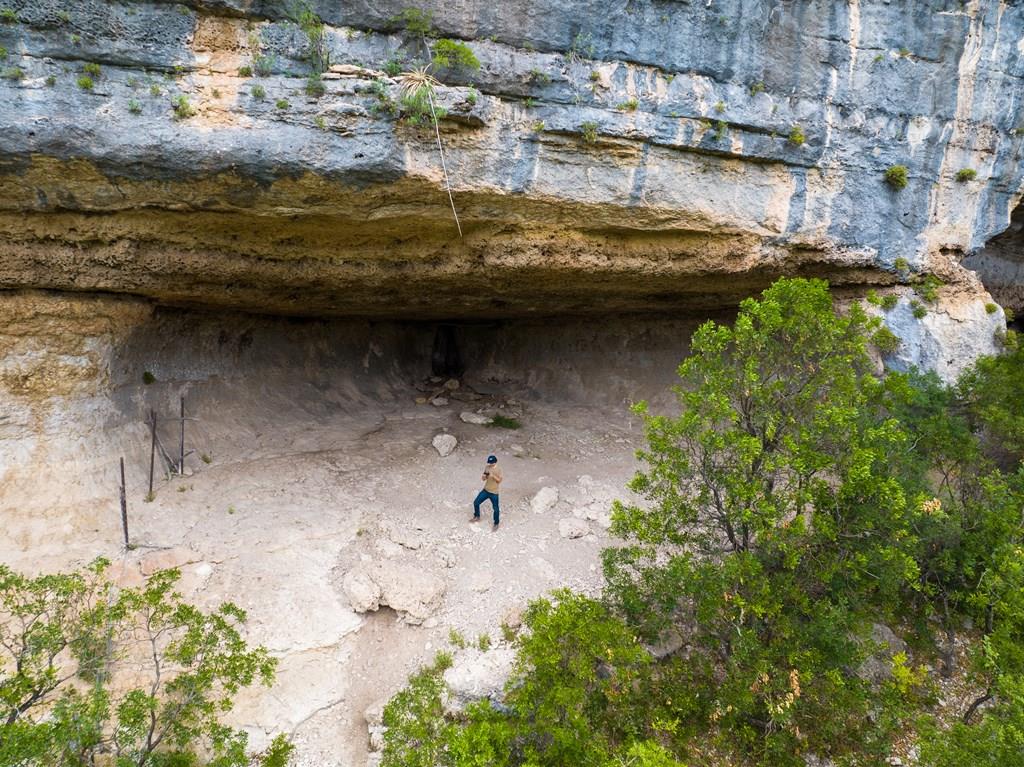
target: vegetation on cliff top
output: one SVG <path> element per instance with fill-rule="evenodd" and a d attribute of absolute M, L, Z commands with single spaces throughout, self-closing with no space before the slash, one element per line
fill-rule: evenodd
<path fill-rule="evenodd" d="M 802 767 L 811 755 L 841 765 L 882 765 L 897 744 L 917 743 L 922 765 L 1019 765 L 1024 739 L 1024 473 L 1024 418 L 1016 406 L 1024 392 L 1024 354 L 982 360 L 953 389 L 919 372 L 878 374 L 870 353 L 883 328 L 858 306 L 837 314 L 823 281 L 781 280 L 759 298 L 745 301 L 732 327 L 708 321 L 693 337 L 692 352 L 680 367 L 680 415 L 657 415 L 638 404 L 648 440 L 632 488 L 645 502 L 614 507 L 613 530 L 622 542 L 604 553 L 606 589 L 597 601 L 564 590 L 532 605 L 516 645 L 519 658 L 499 705 L 478 701 L 455 720 L 442 715 L 443 667 L 426 668 L 387 708 L 384 765 L 452 765 L 787 765 Z M 955 676 L 970 694 L 963 706 L 940 705 L 939 687 Z M 887 626 L 904 638 L 907 649 L 888 650 Z M 669 647 L 654 655 L 643 644 Z"/>

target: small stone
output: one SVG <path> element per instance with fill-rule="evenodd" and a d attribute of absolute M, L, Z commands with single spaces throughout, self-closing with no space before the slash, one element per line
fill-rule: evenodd
<path fill-rule="evenodd" d="M 421 405 L 426 404 L 427 400 L 426 397 L 419 396 L 421 397 L 415 397 L 415 402 L 417 405 Z"/>
<path fill-rule="evenodd" d="M 456 379 L 453 378 L 446 381 L 444 385 L 445 389 L 450 391 L 454 391 L 460 388 L 460 382 Z"/>
<path fill-rule="evenodd" d="M 430 400 L 430 404 L 436 407 L 440 407 L 447 406 L 449 402 L 448 398 L 441 396 L 436 396 Z"/>
<path fill-rule="evenodd" d="M 433 437 L 432 444 L 441 457 L 447 457 L 454 451 L 458 443 L 457 439 L 454 435 L 442 433 Z"/>
<path fill-rule="evenodd" d="M 525 449 L 523 446 L 516 444 L 512 444 L 510 448 L 511 453 L 516 456 L 520 456 L 525 453 Z"/>
<path fill-rule="evenodd" d="M 544 487 L 536 493 L 530 502 L 531 510 L 536 514 L 542 514 L 551 510 L 559 502 L 559 493 L 557 488 L 553 487 Z"/>
<path fill-rule="evenodd" d="M 574 539 L 580 538 L 588 534 L 590 531 L 589 525 L 583 520 L 572 517 L 567 517 L 559 520 L 558 525 L 560 535 L 565 538 Z"/>
<path fill-rule="evenodd" d="M 489 425 L 493 420 L 491 417 L 478 413 L 467 411 L 463 411 L 460 415 L 460 420 L 466 423 L 481 425 Z"/>

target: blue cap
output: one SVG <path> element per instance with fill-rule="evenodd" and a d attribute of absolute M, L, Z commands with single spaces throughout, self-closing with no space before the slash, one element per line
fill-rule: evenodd
<path fill-rule="evenodd" d="M 497 463 L 498 459 L 495 455 L 489 455 L 487 459 L 487 463 L 489 464 L 493 464 Z"/>

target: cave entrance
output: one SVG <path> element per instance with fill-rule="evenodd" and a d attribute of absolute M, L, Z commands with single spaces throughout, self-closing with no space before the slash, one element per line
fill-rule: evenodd
<path fill-rule="evenodd" d="M 1002 232 L 987 242 L 984 247 L 963 259 L 963 266 L 977 273 L 985 287 L 1001 306 L 1012 311 L 1016 318 L 1007 324 L 1020 331 L 1024 312 L 1024 203 L 1016 207 L 1012 213 L 1009 226 Z"/>

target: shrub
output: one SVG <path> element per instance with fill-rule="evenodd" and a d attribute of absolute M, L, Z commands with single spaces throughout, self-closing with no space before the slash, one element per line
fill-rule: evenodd
<path fill-rule="evenodd" d="M 24 78 L 25 74 L 25 70 L 20 67 L 10 67 L 4 69 L 1 75 L 3 79 L 14 81 L 18 81 Z"/>
<path fill-rule="evenodd" d="M 384 72 L 391 77 L 397 77 L 403 71 L 404 63 L 402 58 L 393 56 L 386 61 L 383 67 Z"/>
<path fill-rule="evenodd" d="M 902 190 L 908 185 L 908 170 L 906 166 L 902 165 L 893 165 L 888 168 L 884 175 L 885 180 L 894 190 Z"/>
<path fill-rule="evenodd" d="M 885 310 L 893 310 L 898 304 L 899 300 L 899 296 L 895 294 L 888 294 L 881 298 L 881 307 Z"/>
<path fill-rule="evenodd" d="M 480 68 L 480 63 L 470 47 L 466 44 L 449 39 L 439 39 L 431 46 L 432 62 L 435 68 L 442 69 L 463 69 L 476 70 Z"/>
<path fill-rule="evenodd" d="M 254 100 L 262 100 L 265 98 L 266 94 L 265 88 L 259 84 L 254 84 L 250 90 L 250 94 Z"/>
<path fill-rule="evenodd" d="M 18 23 L 18 18 L 17 13 L 12 9 L 8 8 L 0 9 L 0 22 L 7 23 Z"/>
<path fill-rule="evenodd" d="M 581 132 L 584 142 L 589 144 L 593 144 L 597 142 L 598 135 L 597 131 L 598 127 L 597 123 L 588 121 L 581 124 Z"/>
<path fill-rule="evenodd" d="M 801 126 L 798 124 L 794 124 L 791 129 L 788 135 L 788 141 L 796 146 L 801 146 L 805 143 L 806 137 Z"/>
<path fill-rule="evenodd" d="M 998 305 L 992 302 L 987 302 L 985 305 L 985 310 L 987 314 L 992 314 L 997 313 L 999 309 Z"/>
<path fill-rule="evenodd" d="M 491 420 L 488 426 L 495 428 L 501 428 L 513 430 L 521 428 L 521 422 L 517 419 L 499 414 L 496 414 Z"/>
<path fill-rule="evenodd" d="M 726 105 L 724 101 L 720 100 L 714 106 L 715 111 L 720 114 L 726 112 Z"/>
<path fill-rule="evenodd" d="M 185 94 L 179 94 L 171 99 L 172 108 L 175 118 L 179 120 L 186 119 L 196 114 L 196 111 Z"/>
<path fill-rule="evenodd" d="M 571 63 L 578 62 L 594 58 L 595 50 L 591 35 L 587 33 L 579 32 L 575 37 L 570 47 L 565 54 L 566 60 Z"/>
<path fill-rule="evenodd" d="M 531 128 L 533 132 L 538 133 L 545 131 L 545 122 L 542 120 L 537 120 L 532 124 Z"/>
<path fill-rule="evenodd" d="M 48 75 L 45 79 L 45 84 L 50 87 L 54 87 L 56 83 L 56 79 L 55 75 Z"/>
<path fill-rule="evenodd" d="M 957 182 L 965 183 L 975 179 L 978 173 L 972 168 L 962 168 L 957 172 L 955 177 Z"/>
<path fill-rule="evenodd" d="M 83 67 L 83 72 L 86 74 L 91 76 L 96 79 L 99 79 L 101 75 L 101 68 L 99 64 L 94 62 L 88 62 Z"/>
<path fill-rule="evenodd" d="M 938 299 L 938 290 L 944 283 L 932 274 L 927 274 L 917 288 L 917 291 L 926 302 L 931 303 L 935 303 Z"/>
<path fill-rule="evenodd" d="M 532 68 L 527 78 L 532 82 L 544 85 L 551 83 L 551 76 L 537 68 Z"/>
<path fill-rule="evenodd" d="M 632 98 L 628 100 L 617 105 L 616 109 L 623 111 L 635 111 L 638 107 L 639 103 L 636 98 Z"/>
<path fill-rule="evenodd" d="M 451 628 L 448 637 L 449 644 L 459 649 L 464 649 L 468 646 L 465 638 L 457 629 Z"/>
<path fill-rule="evenodd" d="M 270 55 L 258 54 L 253 57 L 252 69 L 258 77 L 267 77 L 272 74 L 275 66 L 275 58 Z"/>
<path fill-rule="evenodd" d="M 728 123 L 721 120 L 715 123 L 715 129 L 712 138 L 716 141 L 724 140 L 728 133 Z"/>
<path fill-rule="evenodd" d="M 591 82 L 598 82 L 601 78 L 600 72 L 596 70 L 592 70 L 590 73 L 589 78 Z"/>
<path fill-rule="evenodd" d="M 914 318 L 923 319 L 927 314 L 927 308 L 920 302 L 916 300 L 910 300 L 910 307 Z"/>
<path fill-rule="evenodd" d="M 318 129 L 323 130 L 327 130 L 327 127 L 325 119 L 322 115 L 317 115 L 314 119 L 314 123 Z"/>
<path fill-rule="evenodd" d="M 759 81 L 751 85 L 749 89 L 750 96 L 754 97 L 758 94 L 765 91 L 766 87 L 764 83 Z"/>
<path fill-rule="evenodd" d="M 420 37 L 426 37 L 431 35 L 432 31 L 432 20 L 433 16 L 432 12 L 423 10 L 416 8 L 406 8 L 390 20 L 392 24 L 404 29 L 411 34 Z"/>
<path fill-rule="evenodd" d="M 291 106 L 287 100 L 288 99 L 281 98 L 276 101 L 275 105 L 276 109 L 281 110 L 286 110 Z"/>
<path fill-rule="evenodd" d="M 6 48 L 2 46 L 0 46 L 0 61 L 6 60 L 7 56 L 8 56 L 8 52 Z"/>
<path fill-rule="evenodd" d="M 896 271 L 901 273 L 905 273 L 909 272 L 910 267 L 908 261 L 902 257 L 898 257 L 894 260 L 893 265 Z"/>
<path fill-rule="evenodd" d="M 326 90 L 325 86 L 321 78 L 318 74 L 311 74 L 306 78 L 305 89 L 305 93 L 310 96 L 316 98 L 322 97 L 325 94 Z"/>
<path fill-rule="evenodd" d="M 77 79 L 77 83 L 80 88 L 87 91 L 93 89 L 94 85 L 92 78 L 86 75 L 82 75 Z"/>
<path fill-rule="evenodd" d="M 482 652 L 487 652 L 491 647 L 491 637 L 487 634 L 482 634 L 478 637 L 477 644 L 477 648 Z"/>
<path fill-rule="evenodd" d="M 150 86 L 149 91 L 150 95 L 154 97 L 161 95 L 161 91 L 160 86 L 153 82 Z"/>
<path fill-rule="evenodd" d="M 292 747 L 280 736 L 261 758 L 246 755 L 247 735 L 220 722 L 241 688 L 273 682 L 276 661 L 264 647 L 249 648 L 241 633 L 247 614 L 229 602 L 207 613 L 185 602 L 174 589 L 181 574 L 176 570 L 157 571 L 139 587 L 115 586 L 105 575 L 110 562 L 97 560 L 81 572 L 28 577 L 0 565 L 0 667 L 5 669 L 4 694 L 0 700 L 0 750 L 5 764 L 42 765 L 132 764 L 138 767 L 172 767 L 198 764 L 197 752 L 221 767 L 244 767 L 252 763 L 268 767 L 285 765 Z M 143 642 L 151 652 L 129 656 L 129 648 Z"/>
<path fill-rule="evenodd" d="M 524 98 L 523 104 L 525 108 L 530 109 L 534 108 L 536 104 L 536 99 L 530 97 Z"/>
<path fill-rule="evenodd" d="M 324 23 L 316 13 L 307 5 L 303 4 L 293 11 L 293 20 L 299 27 L 307 39 L 307 46 L 304 57 L 309 64 L 314 74 L 320 74 L 326 71 L 330 65 L 330 61 L 326 38 Z"/>
<path fill-rule="evenodd" d="M 139 101 L 135 99 L 130 99 L 128 103 L 128 109 L 129 113 L 136 115 L 141 114 L 143 110 L 141 105 Z"/>
<path fill-rule="evenodd" d="M 465 102 L 472 106 L 476 104 L 478 99 L 478 92 L 474 89 L 470 89 L 470 90 L 465 97 Z"/>
<path fill-rule="evenodd" d="M 238 70 L 238 76 L 248 78 L 252 76 L 253 71 L 251 65 L 242 65 Z"/>

